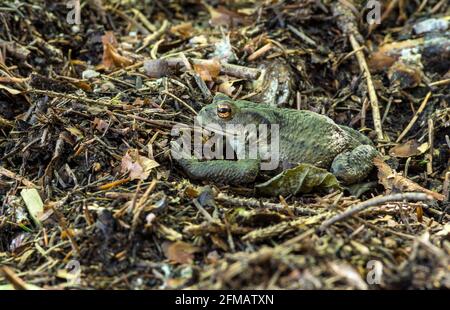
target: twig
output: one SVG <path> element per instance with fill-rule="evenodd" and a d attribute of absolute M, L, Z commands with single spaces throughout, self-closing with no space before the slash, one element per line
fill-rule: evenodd
<path fill-rule="evenodd" d="M 400 142 L 413 126 L 417 120 L 419 116 L 419 115 L 425 108 L 425 107 L 429 100 L 432 94 L 430 91 L 426 96 L 419 108 L 413 117 L 410 122 L 397 139 L 396 141 L 397 143 Z"/>
<path fill-rule="evenodd" d="M 317 211 L 312 209 L 293 206 L 286 206 L 278 203 L 264 202 L 255 199 L 231 197 L 223 193 L 219 193 L 216 198 L 217 201 L 227 206 L 235 207 L 238 206 L 245 206 L 255 208 L 262 208 L 270 210 L 279 211 L 285 211 L 287 207 L 290 211 L 294 211 L 296 215 L 304 215 L 308 216 L 317 215 L 318 213 Z"/>
<path fill-rule="evenodd" d="M 0 117 L 0 127 L 10 127 L 10 128 L 14 127 L 14 123 L 13 122 L 6 119 L 1 116 Z"/>
<path fill-rule="evenodd" d="M 146 18 L 144 14 L 143 14 L 138 10 L 134 8 L 131 9 L 131 10 L 135 15 L 143 24 L 149 31 L 153 32 L 157 31 L 157 28 Z"/>
<path fill-rule="evenodd" d="M 272 49 L 273 45 L 270 43 L 269 43 L 265 45 L 264 46 L 257 50 L 248 57 L 248 61 L 253 61 L 257 59 L 263 55 L 271 49 Z"/>
<path fill-rule="evenodd" d="M 434 143 L 434 124 L 432 119 L 430 117 L 428 120 L 428 131 L 429 147 L 429 151 L 427 155 L 427 160 L 428 158 L 427 165 L 427 174 L 430 175 L 433 173 L 433 163 Z"/>
<path fill-rule="evenodd" d="M 221 63 L 221 73 L 232 76 L 236 77 L 250 80 L 254 80 L 258 78 L 261 72 L 259 69 L 246 67 L 232 64 L 225 63 Z M 165 59 L 170 67 L 174 67 L 178 66 L 183 67 L 186 65 L 182 57 L 176 58 L 167 58 Z M 205 65 L 205 66 L 209 64 L 210 60 L 205 59 L 201 59 L 189 58 L 190 62 L 195 65 Z"/>
<path fill-rule="evenodd" d="M 68 237 L 74 251 L 75 250 L 76 251 L 79 256 L 80 254 L 80 249 L 76 241 L 72 231 L 67 225 L 67 222 L 63 214 L 58 210 L 57 209 L 54 204 L 50 204 L 51 207 L 58 220 L 58 222 L 63 231 L 65 231 Z"/>
<path fill-rule="evenodd" d="M 151 44 L 152 42 L 156 40 L 165 33 L 165 32 L 169 26 L 169 22 L 165 19 L 163 22 L 163 23 L 159 29 L 153 33 L 149 35 L 145 38 L 142 46 L 136 50 L 137 53 L 141 51 Z"/>
<path fill-rule="evenodd" d="M 105 106 L 113 106 L 117 107 L 117 105 L 106 101 L 101 100 L 92 100 L 94 99 L 85 98 L 80 96 L 56 92 L 47 90 L 30 89 L 25 92 L 32 93 L 46 95 L 50 97 L 64 98 L 78 101 L 93 104 Z"/>
<path fill-rule="evenodd" d="M 321 226 L 320 225 L 320 230 L 323 230 L 335 223 L 343 220 L 372 206 L 383 204 L 387 202 L 394 201 L 408 200 L 419 201 L 425 201 L 434 200 L 433 197 L 424 193 L 399 193 L 386 196 L 378 196 L 358 204 L 354 208 L 351 207 L 342 213 L 335 216 L 323 222 Z"/>
<path fill-rule="evenodd" d="M 132 24 L 141 31 L 142 34 L 147 35 L 149 34 L 149 31 L 142 25 L 133 18 L 130 17 L 126 14 L 118 9 L 116 9 L 112 7 L 108 7 L 111 11 L 118 15 L 123 19 Z"/>
<path fill-rule="evenodd" d="M 444 201 L 448 202 L 450 197 L 450 171 L 448 172 L 446 172 L 444 180 L 443 189 Z"/>
<path fill-rule="evenodd" d="M 0 270 L 8 281 L 11 283 L 16 290 L 27 290 L 27 285 L 13 270 L 6 266 L 3 266 Z"/>
<path fill-rule="evenodd" d="M 152 59 L 157 59 L 157 52 L 160 44 L 164 42 L 165 40 L 166 39 L 161 39 L 155 43 L 152 48 L 150 54 Z"/>
<path fill-rule="evenodd" d="M 10 178 L 22 183 L 24 185 L 31 188 L 39 188 L 39 187 L 27 179 L 5 168 L 1 167 L 0 168 L 0 175 Z"/>
<path fill-rule="evenodd" d="M 171 93 L 167 91 L 163 91 L 162 93 L 168 95 L 174 99 L 179 102 L 187 108 L 196 115 L 198 114 L 190 105 L 181 99 Z"/>
<path fill-rule="evenodd" d="M 434 82 L 430 83 L 429 86 L 438 86 L 450 84 L 450 79 L 443 79 L 445 80 L 441 80 Z"/>
<path fill-rule="evenodd" d="M 303 40 L 307 43 L 315 47 L 316 46 L 317 46 L 316 42 L 310 38 L 302 31 L 301 30 L 294 27 L 289 24 L 287 24 L 287 27 L 290 31 Z"/>
<path fill-rule="evenodd" d="M 320 222 L 321 219 L 326 217 L 327 213 L 323 213 L 312 217 L 301 217 L 291 221 L 283 222 L 270 226 L 259 229 L 254 230 L 248 233 L 240 239 L 244 241 L 255 242 L 259 242 L 266 239 L 278 236 L 285 235 L 290 232 L 295 231 L 299 229 L 303 229 L 308 226 L 311 226 Z"/>
<path fill-rule="evenodd" d="M 108 190 L 117 186 L 121 185 L 130 181 L 132 179 L 128 177 L 127 178 L 113 181 L 114 182 L 109 182 L 109 183 L 98 186 L 98 189 L 101 190 Z"/>
<path fill-rule="evenodd" d="M 175 125 L 176 125 L 182 126 L 183 125 L 189 128 L 189 126 L 183 124 L 168 120 L 154 120 L 142 117 L 137 115 L 127 114 L 122 114 L 115 112 L 112 113 L 112 114 L 119 117 L 138 120 L 154 126 L 156 127 L 167 128 L 171 128 Z"/>
<path fill-rule="evenodd" d="M 237 65 L 231 64 L 223 63 L 221 67 L 221 72 L 232 76 L 246 79 L 253 80 L 258 78 L 261 72 L 259 69 L 245 67 Z"/>
<path fill-rule="evenodd" d="M 361 70 L 364 74 L 366 80 L 369 96 L 371 104 L 373 120 L 375 129 L 377 135 L 377 139 L 381 142 L 384 138 L 382 128 L 381 119 L 378 100 L 377 95 L 375 90 L 370 72 L 364 55 L 359 44 L 353 34 L 349 36 L 352 47 L 356 52 L 356 56 Z"/>
<path fill-rule="evenodd" d="M 202 214 L 207 220 L 209 222 L 214 222 L 214 219 L 212 217 L 203 207 L 197 200 L 198 199 L 193 199 L 193 203 Z"/>
<path fill-rule="evenodd" d="M 212 97 L 211 91 L 209 89 L 206 84 L 200 76 L 200 75 L 194 72 L 193 74 L 195 82 L 201 91 L 203 95 L 204 98 L 207 99 L 211 97 Z"/>

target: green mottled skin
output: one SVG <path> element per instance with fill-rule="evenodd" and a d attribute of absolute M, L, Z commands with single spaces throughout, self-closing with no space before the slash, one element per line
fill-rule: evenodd
<path fill-rule="evenodd" d="M 292 167 L 300 163 L 306 163 L 330 170 L 340 180 L 347 185 L 358 182 L 366 177 L 373 167 L 372 160 L 377 153 L 370 140 L 358 132 L 348 127 L 337 125 L 328 117 L 309 111 L 280 108 L 273 107 L 241 100 L 234 101 L 222 94 L 217 94 L 212 103 L 202 109 L 197 117 L 197 121 L 201 124 L 217 123 L 223 126 L 227 124 L 272 124 L 279 124 L 280 132 L 280 168 Z M 179 160 L 180 164 L 191 178 L 230 184 L 243 184 L 253 182 L 259 173 L 259 160 L 242 160 L 234 161 L 224 160 L 198 161 L 194 159 L 185 160 Z M 232 117 L 228 120 L 223 120 L 217 116 L 217 104 L 226 102 L 232 106 Z"/>

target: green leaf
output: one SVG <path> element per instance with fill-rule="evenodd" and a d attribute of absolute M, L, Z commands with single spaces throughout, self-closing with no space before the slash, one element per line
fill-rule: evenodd
<path fill-rule="evenodd" d="M 284 171 L 266 182 L 255 186 L 257 193 L 268 196 L 280 196 L 295 195 L 299 193 L 308 193 L 314 190 L 314 191 L 334 189 L 342 189 L 336 177 L 325 169 L 319 168 L 309 164 L 299 164 L 297 167 L 290 169 Z"/>
<path fill-rule="evenodd" d="M 42 200 L 37 190 L 33 188 L 34 189 L 23 189 L 20 193 L 24 201 L 28 211 L 31 217 L 35 223 L 38 227 L 42 225 L 41 224 L 39 220 L 39 218 L 43 213 L 44 209 Z"/>

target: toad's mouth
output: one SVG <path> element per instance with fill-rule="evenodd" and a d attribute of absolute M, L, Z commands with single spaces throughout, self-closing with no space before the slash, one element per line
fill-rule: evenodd
<path fill-rule="evenodd" d="M 240 136 L 243 137 L 247 137 L 251 136 L 255 137 L 259 137 L 261 133 L 260 129 L 261 123 L 259 126 L 255 124 L 230 124 L 222 125 L 215 123 L 195 123 L 194 126 L 194 132 L 200 132 L 208 136 L 210 136 L 213 132 L 215 135 L 219 135 L 231 138 L 235 138 Z M 270 128 L 267 130 L 262 131 L 267 135 L 267 131 L 270 132 Z"/>

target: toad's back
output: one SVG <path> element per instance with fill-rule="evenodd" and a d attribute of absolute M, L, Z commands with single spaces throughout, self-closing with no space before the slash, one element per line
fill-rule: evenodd
<path fill-rule="evenodd" d="M 303 163 L 307 163 L 324 168 L 328 168 L 331 164 L 334 158 L 339 154 L 358 145 L 359 141 L 355 140 L 347 131 L 327 117 L 310 111 L 302 111 L 290 109 L 278 109 L 274 113 L 280 129 L 280 156 L 282 161 L 292 164 Z"/>

